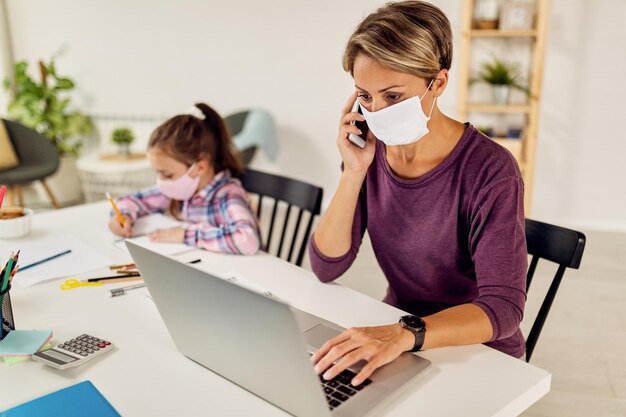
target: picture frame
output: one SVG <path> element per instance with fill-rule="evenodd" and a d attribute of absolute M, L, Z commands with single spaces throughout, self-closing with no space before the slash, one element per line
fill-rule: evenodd
<path fill-rule="evenodd" d="M 504 1 L 500 6 L 499 30 L 529 30 L 533 28 L 534 24 L 535 5 L 533 2 L 529 3 L 528 1 Z"/>

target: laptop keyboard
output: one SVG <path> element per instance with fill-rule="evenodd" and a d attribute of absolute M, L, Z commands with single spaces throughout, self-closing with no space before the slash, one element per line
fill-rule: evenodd
<path fill-rule="evenodd" d="M 343 371 L 332 380 L 326 380 L 320 375 L 320 380 L 323 387 L 330 410 L 332 410 L 351 398 L 368 385 L 373 381 L 371 379 L 367 379 L 361 384 L 357 386 L 350 385 L 350 382 L 357 374 L 348 369 Z"/>

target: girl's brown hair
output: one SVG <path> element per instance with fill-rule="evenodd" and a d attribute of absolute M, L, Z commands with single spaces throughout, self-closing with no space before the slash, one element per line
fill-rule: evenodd
<path fill-rule="evenodd" d="M 425 1 L 404 1 L 389 3 L 367 16 L 355 30 L 348 41 L 343 58 L 343 69 L 353 75 L 354 62 L 359 53 L 363 53 L 374 59 L 384 66 L 393 70 L 414 75 L 428 80 L 436 77 L 441 69 L 450 69 L 452 58 L 452 33 L 449 20 L 439 8 Z"/>
<path fill-rule="evenodd" d="M 204 120 L 192 115 L 177 115 L 167 120 L 153 131 L 149 140 L 148 148 L 158 148 L 173 158 L 188 165 L 191 165 L 202 158 L 206 158 L 217 173 L 228 168 L 232 176 L 239 177 L 245 169 L 239 157 L 239 152 L 235 147 L 225 122 L 215 110 L 206 104 L 202 103 L 194 104 L 204 114 Z"/>
<path fill-rule="evenodd" d="M 148 148 L 157 148 L 173 158 L 190 166 L 201 159 L 206 158 L 212 166 L 215 173 L 228 169 L 233 177 L 239 177 L 243 172 L 244 168 L 239 156 L 239 152 L 235 147 L 227 127 L 223 119 L 213 108 L 203 103 L 194 104 L 204 114 L 204 120 L 192 115 L 177 115 L 167 120 L 153 131 L 149 139 Z M 176 218 L 180 212 L 180 201 L 171 200 L 170 211 Z"/>

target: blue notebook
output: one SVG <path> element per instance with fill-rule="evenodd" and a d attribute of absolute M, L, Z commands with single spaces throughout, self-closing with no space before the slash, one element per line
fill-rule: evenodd
<path fill-rule="evenodd" d="M 51 417 L 122 417 L 89 380 L 79 383 L 33 400 L 2 412 L 0 412 L 0 417 L 38 417 L 42 416 Z"/>

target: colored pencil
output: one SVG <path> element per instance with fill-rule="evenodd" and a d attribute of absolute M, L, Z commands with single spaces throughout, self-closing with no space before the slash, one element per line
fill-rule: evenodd
<path fill-rule="evenodd" d="M 65 255 L 70 253 L 73 251 L 70 249 L 67 250 L 62 252 L 51 256 L 47 258 L 43 259 L 40 260 L 25 266 L 21 268 L 21 271 L 23 271 L 49 261 Z"/>
<path fill-rule="evenodd" d="M 107 192 L 106 197 L 112 206 L 115 213 L 122 228 L 124 227 L 124 219 L 114 201 L 111 195 Z"/>
<path fill-rule="evenodd" d="M 86 281 L 90 282 L 94 282 L 111 280 L 120 278 L 131 277 L 137 277 L 141 275 L 137 272 L 131 272 L 133 273 L 120 274 L 109 276 L 90 278 Z"/>
<path fill-rule="evenodd" d="M 3 201 L 6 190 L 6 186 L 5 185 L 1 185 L 3 186 L 0 186 L 0 208 L 1 208 Z"/>

